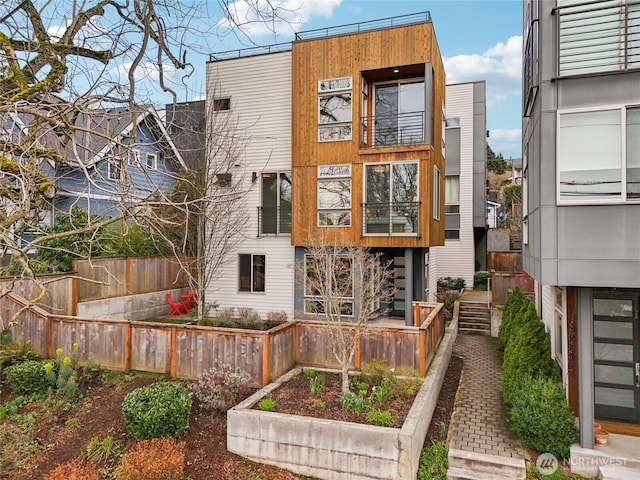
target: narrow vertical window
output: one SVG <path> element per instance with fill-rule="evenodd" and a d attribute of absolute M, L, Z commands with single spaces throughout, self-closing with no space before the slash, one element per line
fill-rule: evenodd
<path fill-rule="evenodd" d="M 265 292 L 265 287 L 266 261 L 265 255 L 243 254 L 239 254 L 239 291 L 244 292 Z"/>

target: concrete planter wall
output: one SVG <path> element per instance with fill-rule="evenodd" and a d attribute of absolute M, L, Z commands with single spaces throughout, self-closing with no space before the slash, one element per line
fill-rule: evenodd
<path fill-rule="evenodd" d="M 301 372 L 300 368 L 292 370 L 227 412 L 227 450 L 258 462 L 277 466 L 296 473 L 328 480 L 411 479 L 416 477 L 420 454 L 450 358 L 458 328 L 449 326 L 402 428 L 387 428 L 262 411 L 251 408 L 283 383 Z"/>

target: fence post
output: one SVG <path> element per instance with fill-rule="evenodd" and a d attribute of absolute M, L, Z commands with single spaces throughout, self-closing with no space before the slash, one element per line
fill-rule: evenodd
<path fill-rule="evenodd" d="M 130 257 L 126 257 L 125 262 L 125 295 L 130 295 L 131 293 L 131 268 Z"/>
<path fill-rule="evenodd" d="M 354 354 L 354 368 L 358 370 L 360 370 L 361 366 L 361 336 L 357 336 Z"/>
<path fill-rule="evenodd" d="M 127 322 L 125 325 L 124 348 L 124 364 L 123 369 L 125 373 L 129 373 L 131 369 L 131 356 L 132 344 L 131 346 L 132 340 L 132 328 L 131 323 Z"/>
<path fill-rule="evenodd" d="M 69 315 L 73 316 L 77 316 L 78 291 L 78 280 L 76 276 L 72 276 L 71 279 L 69 304 L 68 307 L 69 311 Z"/>
<path fill-rule="evenodd" d="M 299 362 L 299 357 L 300 357 L 299 353 L 300 335 L 300 330 L 299 323 L 297 320 L 294 326 L 294 327 L 293 347 L 294 351 L 294 353 L 293 351 L 294 357 L 294 364 L 300 363 Z"/>
<path fill-rule="evenodd" d="M 268 333 L 263 336 L 263 357 L 262 380 L 262 386 L 268 384 L 270 379 L 270 334 Z"/>
<path fill-rule="evenodd" d="M 426 365 L 427 361 L 427 349 L 426 332 L 425 328 L 419 328 L 419 371 L 421 376 L 424 377 L 426 374 L 427 369 Z"/>
<path fill-rule="evenodd" d="M 171 377 L 176 377 L 177 371 L 177 327 L 173 326 L 170 330 L 170 373 L 169 371 Z"/>

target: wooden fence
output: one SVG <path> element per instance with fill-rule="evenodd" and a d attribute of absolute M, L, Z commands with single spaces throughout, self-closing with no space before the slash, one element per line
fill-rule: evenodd
<path fill-rule="evenodd" d="M 287 322 L 268 331 L 205 327 L 116 320 L 87 319 L 50 314 L 42 309 L 32 306 L 15 294 L 9 293 L 0 299 L 0 320 L 11 318 L 21 309 L 17 322 L 11 327 L 13 338 L 19 341 L 30 341 L 37 353 L 52 358 L 58 347 L 69 353 L 74 343 L 78 343 L 78 358 L 81 363 L 92 359 L 103 368 L 122 371 L 137 370 L 155 372 L 188 379 L 198 378 L 203 371 L 225 362 L 248 373 L 251 377 L 253 386 L 264 386 L 290 369 L 296 364 L 335 367 L 336 363 L 327 341 L 327 334 L 321 322 L 305 321 Z M 441 303 L 435 306 L 424 304 L 424 311 L 430 310 L 419 327 L 392 327 L 371 325 L 368 333 L 358 344 L 354 367 L 360 368 L 361 363 L 380 358 L 386 359 L 392 368 L 414 368 L 424 376 L 444 334 L 444 317 Z"/>
<path fill-rule="evenodd" d="M 495 270 L 499 272 L 523 272 L 522 261 L 522 252 L 487 252 L 487 271 Z"/>
<path fill-rule="evenodd" d="M 498 306 L 503 305 L 508 297 L 510 291 L 513 291 L 516 287 L 520 288 L 522 292 L 526 294 L 534 292 L 534 279 L 524 272 L 518 273 L 497 272 L 493 271 L 491 280 L 492 286 L 492 306 Z"/>
<path fill-rule="evenodd" d="M 177 260 L 163 257 L 113 257 L 111 258 L 100 258 L 89 260 L 77 260 L 73 262 L 73 267 L 78 276 L 77 295 L 78 301 L 111 298 L 126 295 L 137 294 L 188 287 L 187 275 Z"/>
<path fill-rule="evenodd" d="M 73 284 L 74 280 L 70 274 L 52 274 L 50 275 L 39 275 L 36 280 L 26 277 L 4 277 L 0 278 L 0 295 L 12 292 L 23 298 L 28 299 L 32 302 L 41 294 L 41 287 L 45 288 L 45 296 L 35 304 L 51 314 L 68 315 L 72 314 L 74 310 L 75 300 L 73 293 Z"/>

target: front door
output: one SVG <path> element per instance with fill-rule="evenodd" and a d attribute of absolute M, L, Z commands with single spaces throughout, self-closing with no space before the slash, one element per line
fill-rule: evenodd
<path fill-rule="evenodd" d="M 640 423 L 640 316 L 639 311 L 640 295 L 636 294 L 611 293 L 594 291 L 593 298 L 593 314 L 594 342 L 593 346 L 594 362 L 594 383 L 595 417 L 598 419 L 636 423 Z"/>

